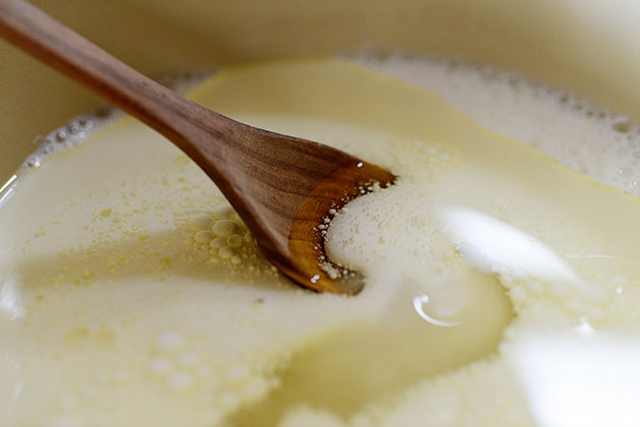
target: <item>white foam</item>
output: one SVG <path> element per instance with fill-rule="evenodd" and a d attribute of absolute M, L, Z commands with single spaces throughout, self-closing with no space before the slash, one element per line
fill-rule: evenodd
<path fill-rule="evenodd" d="M 470 116 L 482 126 L 538 148 L 574 170 L 587 174 L 597 180 L 636 195 L 640 195 L 640 127 L 625 116 L 608 112 L 565 92 L 531 82 L 519 75 L 485 66 L 461 64 L 455 61 L 398 57 L 383 59 L 362 57 L 359 62 L 422 87 L 440 95 L 458 109 Z"/>

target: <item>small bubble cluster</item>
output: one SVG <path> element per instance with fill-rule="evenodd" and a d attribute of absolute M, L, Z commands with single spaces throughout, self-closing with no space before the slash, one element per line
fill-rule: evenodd
<path fill-rule="evenodd" d="M 235 211 L 226 208 L 211 215 L 206 227 L 193 232 L 192 244 L 195 250 L 201 253 L 206 253 L 208 262 L 226 266 L 228 270 L 239 275 L 251 276 L 266 275 L 277 277 L 277 270 L 265 260 L 258 249 L 257 244 L 250 232 Z"/>
<path fill-rule="evenodd" d="M 166 331 L 157 336 L 153 348 L 148 367 L 149 371 L 153 378 L 159 381 L 170 389 L 176 392 L 185 392 L 196 387 L 199 382 L 208 382 L 211 375 L 211 369 L 197 352 L 193 350 L 191 343 L 184 336 L 172 331 Z"/>
<path fill-rule="evenodd" d="M 380 191 L 387 187 L 387 186 L 376 181 L 372 181 L 372 182 L 360 185 L 356 188 L 354 194 L 346 195 L 339 200 L 339 204 L 335 202 L 328 211 L 326 215 L 322 218 L 320 223 L 315 228 L 322 241 L 326 241 L 326 237 L 332 220 L 339 212 L 347 211 L 348 209 L 347 204 L 352 200 L 357 197 L 371 193 L 379 192 Z M 317 250 L 321 250 L 320 244 L 314 248 Z"/>
<path fill-rule="evenodd" d="M 358 277 L 358 273 L 351 270 L 347 267 L 331 260 L 325 255 L 324 245 L 327 240 L 327 236 L 329 228 L 334 217 L 340 213 L 348 210 L 347 204 L 356 197 L 367 194 L 381 191 L 388 186 L 376 181 L 357 186 L 353 195 L 347 195 L 340 200 L 340 204 L 333 204 L 321 221 L 314 229 L 317 234 L 317 243 L 314 248 L 318 254 L 318 266 L 331 280 L 344 279 L 354 279 Z M 321 276 L 315 275 L 310 278 L 311 283 L 316 284 L 319 280 Z"/>
<path fill-rule="evenodd" d="M 54 130 L 45 136 L 35 138 L 34 143 L 38 148 L 25 161 L 22 167 L 31 168 L 39 168 L 47 156 L 61 149 L 68 148 L 83 142 L 89 133 L 105 125 L 121 115 L 119 110 L 110 106 L 104 106 L 91 113 L 76 117 L 63 126 Z M 181 93 L 185 92 L 206 79 L 212 72 L 188 72 L 163 76 L 158 79 L 160 83 Z"/>
<path fill-rule="evenodd" d="M 165 331 L 157 336 L 153 344 L 148 365 L 148 371 L 152 378 L 170 390 L 177 393 L 185 393 L 196 390 L 212 393 L 212 405 L 223 411 L 227 411 L 236 407 L 242 402 L 260 397 L 276 384 L 276 380 L 267 378 L 252 371 L 246 363 L 239 361 L 235 365 L 222 367 L 208 360 L 206 354 L 197 351 L 197 346 L 195 341 L 173 331 Z"/>
<path fill-rule="evenodd" d="M 65 149 L 76 145 L 84 141 L 91 131 L 103 126 L 117 116 L 115 109 L 107 108 L 102 108 L 94 113 L 82 115 L 73 119 L 65 125 L 59 128 L 54 130 L 44 137 L 37 137 L 33 142 L 39 147 L 26 160 L 23 165 L 28 168 L 39 168 L 46 157 L 61 149 Z"/>

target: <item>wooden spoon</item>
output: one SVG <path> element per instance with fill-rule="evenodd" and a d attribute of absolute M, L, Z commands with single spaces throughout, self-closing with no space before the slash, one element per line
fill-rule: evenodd
<path fill-rule="evenodd" d="M 285 275 L 303 287 L 322 292 L 355 294 L 362 289 L 362 280 L 334 280 L 319 261 L 324 259 L 323 221 L 346 202 L 360 194 L 363 187 L 373 182 L 386 186 L 395 180 L 390 172 L 338 150 L 315 142 L 271 132 L 240 123 L 185 99 L 129 67 L 35 7 L 21 0 L 0 0 L 0 34 L 22 49 L 94 90 L 165 136 L 195 161 L 216 184 L 250 229 L 267 259 Z"/>

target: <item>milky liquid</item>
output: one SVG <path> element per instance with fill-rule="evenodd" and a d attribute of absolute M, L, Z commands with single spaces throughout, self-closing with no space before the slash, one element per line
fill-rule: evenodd
<path fill-rule="evenodd" d="M 382 61 L 364 58 L 359 61 L 383 74 L 337 60 L 259 65 L 222 72 L 194 92 L 195 100 L 251 124 L 325 142 L 387 167 L 400 177 L 396 187 L 359 198 L 336 216 L 329 230 L 328 250 L 333 258 L 366 274 L 367 287 L 355 298 L 311 294 L 296 288 L 277 275 L 257 251 L 253 239 L 220 194 L 194 164 L 161 137 L 130 119 L 118 119 L 90 133 L 84 144 L 56 152 L 22 175 L 0 213 L 0 333 L 0 399 L 7 404 L 0 414 L 0 425 L 31 426 L 216 426 L 465 426 L 548 426 L 631 425 L 640 415 L 636 413 L 638 337 L 639 270 L 634 257 L 638 239 L 633 231 L 640 209 L 636 199 L 571 171 L 524 144 L 533 145 L 576 170 L 632 193 L 637 192 L 634 173 L 636 130 L 622 118 L 602 114 L 571 99 L 509 75 L 449 63 L 395 58 Z"/>

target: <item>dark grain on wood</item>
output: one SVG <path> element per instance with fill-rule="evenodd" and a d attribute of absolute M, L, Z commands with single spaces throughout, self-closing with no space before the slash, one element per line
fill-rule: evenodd
<path fill-rule="evenodd" d="M 393 182 L 393 175 L 380 167 L 364 162 L 336 149 L 310 141 L 258 129 L 233 120 L 187 100 L 117 60 L 101 49 L 33 6 L 21 0 L 0 0 L 0 34 L 19 47 L 74 79 L 83 83 L 159 132 L 173 142 L 201 167 L 220 189 L 251 230 L 264 254 L 281 272 L 300 285 L 316 291 L 355 294 L 362 286 L 332 280 L 319 268 L 318 257 L 323 250 L 323 242 L 315 228 L 332 207 L 339 207 L 342 200 L 356 196 L 360 185 L 375 181 L 385 184 Z"/>

